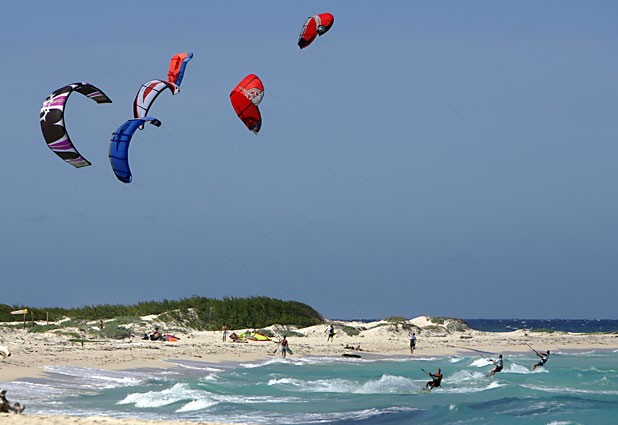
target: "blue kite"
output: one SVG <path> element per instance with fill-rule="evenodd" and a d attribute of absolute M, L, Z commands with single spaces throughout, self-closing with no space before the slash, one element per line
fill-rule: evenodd
<path fill-rule="evenodd" d="M 129 145 L 135 132 L 138 128 L 142 129 L 146 121 L 157 127 L 161 126 L 161 121 L 152 117 L 145 117 L 143 118 L 131 119 L 122 124 L 113 135 L 110 144 L 109 157 L 112 168 L 117 178 L 124 183 L 129 183 L 133 180 L 128 160 L 128 155 Z"/>

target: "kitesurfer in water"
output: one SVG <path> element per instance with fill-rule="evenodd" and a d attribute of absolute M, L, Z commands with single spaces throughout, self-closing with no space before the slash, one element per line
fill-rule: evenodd
<path fill-rule="evenodd" d="M 539 362 L 533 365 L 532 370 L 534 370 L 538 367 L 544 366 L 544 365 L 547 361 L 550 354 L 550 349 L 545 352 L 538 352 L 535 350 L 536 355 L 540 358 Z"/>
<path fill-rule="evenodd" d="M 437 373 L 427 373 L 432 379 L 433 380 L 427 382 L 425 386 L 425 390 L 430 392 L 432 388 L 440 387 L 443 376 L 439 367 L 436 372 Z"/>
<path fill-rule="evenodd" d="M 502 354 L 500 354 L 498 360 L 495 360 L 489 359 L 495 366 L 495 368 L 489 373 L 489 377 L 492 377 L 494 374 L 503 370 L 503 358 Z"/>

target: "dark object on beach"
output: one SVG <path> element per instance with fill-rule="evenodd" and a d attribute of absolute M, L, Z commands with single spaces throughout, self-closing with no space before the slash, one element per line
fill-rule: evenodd
<path fill-rule="evenodd" d="M 344 348 L 345 349 L 360 351 L 363 351 L 360 346 L 360 344 L 359 343 L 356 347 L 346 344 Z"/>
<path fill-rule="evenodd" d="M 352 353 L 343 353 L 342 356 L 345 357 L 357 358 L 361 358 L 361 355 Z"/>
<path fill-rule="evenodd" d="M 0 412 L 5 413 L 11 413 L 20 414 L 24 411 L 26 406 L 22 404 L 17 402 L 11 404 L 6 397 L 6 390 L 0 390 Z"/>

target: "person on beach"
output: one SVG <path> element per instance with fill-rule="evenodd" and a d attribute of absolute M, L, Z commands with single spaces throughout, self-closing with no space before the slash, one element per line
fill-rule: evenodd
<path fill-rule="evenodd" d="M 99 322 L 98 327 L 101 332 L 104 326 L 104 322 L 101 320 L 99 320 Z"/>
<path fill-rule="evenodd" d="M 11 404 L 6 397 L 7 390 L 2 389 L 0 392 L 0 413 L 12 413 L 21 414 L 26 406 L 22 404 L 17 402 Z"/>
<path fill-rule="evenodd" d="M 223 323 L 222 326 L 222 341 L 225 342 L 226 342 L 227 338 L 228 329 L 225 323 Z"/>
<path fill-rule="evenodd" d="M 535 351 L 536 355 L 540 358 L 539 362 L 533 365 L 532 369 L 533 371 L 538 367 L 542 367 L 547 361 L 550 354 L 550 350 L 545 351 L 547 352 L 539 352 Z"/>
<path fill-rule="evenodd" d="M 489 373 L 489 377 L 496 375 L 494 374 L 503 370 L 503 358 L 502 354 L 500 354 L 498 360 L 495 360 L 489 359 L 495 366 L 495 368 Z"/>
<path fill-rule="evenodd" d="M 353 345 L 346 344 L 344 348 L 345 349 L 360 351 L 363 351 L 359 343 L 355 348 Z"/>
<path fill-rule="evenodd" d="M 430 392 L 432 388 L 440 387 L 443 376 L 439 367 L 436 372 L 437 373 L 428 373 L 428 374 L 432 379 L 433 380 L 427 382 L 425 386 L 425 390 Z"/>
<path fill-rule="evenodd" d="M 288 349 L 288 342 L 285 335 L 283 337 L 280 342 L 281 346 L 281 353 L 283 358 L 286 358 L 286 356 Z"/>
<path fill-rule="evenodd" d="M 408 334 L 410 341 L 410 350 L 411 354 L 414 354 L 414 352 L 416 345 L 416 341 L 417 339 L 414 331 L 409 331 Z"/>
<path fill-rule="evenodd" d="M 164 340 L 163 336 L 160 332 L 158 327 L 155 327 L 154 331 L 153 332 L 150 336 L 150 340 L 153 341 L 155 341 Z"/>
<path fill-rule="evenodd" d="M 330 324 L 328 328 L 327 327 L 328 332 L 328 335 L 327 342 L 329 342 L 333 341 L 335 334 L 335 330 L 333 324 Z"/>

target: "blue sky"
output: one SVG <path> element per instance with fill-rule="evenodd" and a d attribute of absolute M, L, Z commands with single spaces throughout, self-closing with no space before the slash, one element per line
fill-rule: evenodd
<path fill-rule="evenodd" d="M 352 1 L 186 2 L 171 8 L 169 2 L 106 2 L 93 8 L 68 1 L 31 6 L 17 2 L 4 7 L 0 32 L 5 100 L 0 106 L 5 122 L 1 175 L 0 303 L 33 306 L 74 306 L 181 298 L 195 295 L 213 297 L 259 295 L 306 302 L 329 318 L 379 318 L 394 315 L 413 317 L 423 314 L 472 318 L 616 318 L 618 265 L 618 3 L 612 1 L 504 1 Z M 179 95 L 162 94 L 150 111 L 164 124 L 137 132 L 129 150 L 134 182 L 126 186 L 115 179 L 106 156 L 112 132 L 131 115 L 132 100 L 142 82 L 165 77 L 171 55 L 184 51 L 194 52 Z M 112 98 L 113 104 L 99 106 L 76 93 L 70 97 L 65 117 L 70 136 L 93 167 L 73 170 L 46 147 L 37 121 L 42 101 L 56 88 L 78 81 L 92 82 Z M 254 137 L 236 117 L 228 100 L 231 89 L 248 73 L 256 73 L 265 84 L 262 131 Z M 305 17 L 327 10 L 336 15 L 333 29 L 301 52 L 295 44 Z"/>

